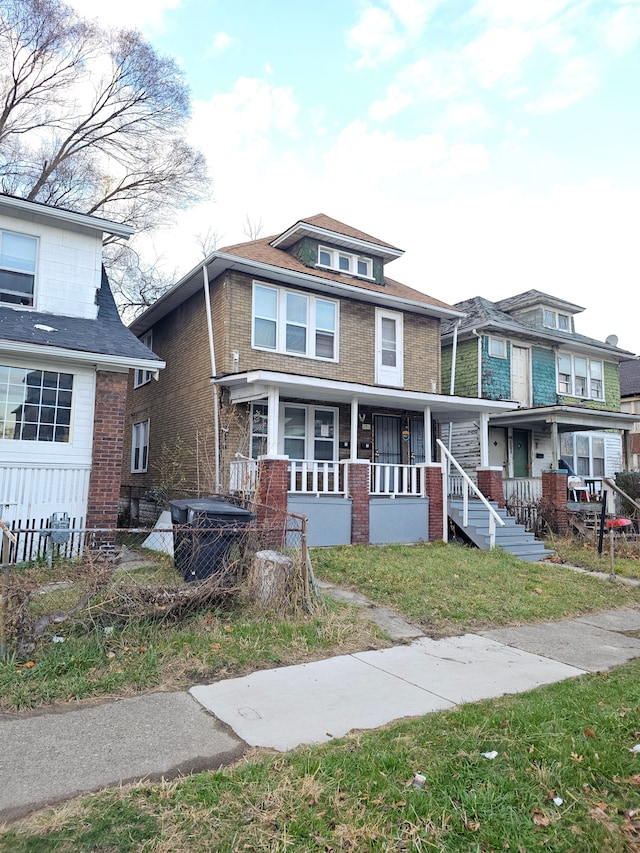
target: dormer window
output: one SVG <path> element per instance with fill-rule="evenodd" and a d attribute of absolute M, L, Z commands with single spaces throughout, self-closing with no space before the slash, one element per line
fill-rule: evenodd
<path fill-rule="evenodd" d="M 0 302 L 32 307 L 34 303 L 34 291 L 36 264 L 37 238 L 5 231 L 0 231 Z"/>
<path fill-rule="evenodd" d="M 318 261 L 317 266 L 335 270 L 353 275 L 359 277 L 373 279 L 373 262 L 371 258 L 352 254 L 327 247 L 320 246 L 318 250 Z"/>
<path fill-rule="evenodd" d="M 544 309 L 543 314 L 543 324 L 545 328 L 556 329 L 562 331 L 570 331 L 570 320 L 569 315 L 553 311 L 548 309 Z"/>

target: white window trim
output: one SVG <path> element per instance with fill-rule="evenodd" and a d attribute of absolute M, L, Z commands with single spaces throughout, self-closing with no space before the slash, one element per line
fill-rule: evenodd
<path fill-rule="evenodd" d="M 19 303 L 5 301 L 0 298 L 0 305 L 19 307 L 23 310 L 37 310 L 37 295 L 38 279 L 39 257 L 40 239 L 36 235 L 19 232 L 4 228 L 0 228 L 0 243 L 2 238 L 2 233 L 12 234 L 16 236 L 28 238 L 35 242 L 35 253 L 33 279 L 32 298 L 32 305 L 22 305 Z M 15 269 L 11 267 L 0 265 L 0 269 L 10 272 L 15 272 L 25 274 L 23 270 Z"/>
<path fill-rule="evenodd" d="M 563 312 L 558 312 L 551 309 L 543 308 L 543 324 L 544 328 L 552 329 L 567 332 L 571 332 L 571 319 L 570 315 Z M 545 315 L 552 314 L 553 316 L 553 323 L 551 326 L 545 322 Z M 567 324 L 566 329 L 561 327 L 559 321 L 560 316 L 561 317 L 565 318 Z"/>
<path fill-rule="evenodd" d="M 403 313 L 376 308 L 375 353 L 375 384 L 397 387 L 404 387 L 404 350 L 403 327 Z M 396 366 L 387 366 L 382 364 L 382 319 L 393 319 L 396 324 Z"/>
<path fill-rule="evenodd" d="M 316 266 L 322 269 L 328 269 L 352 276 L 357 278 L 374 281 L 373 272 L 373 258 L 356 254 L 322 245 L 318 245 L 318 259 Z M 344 270 L 340 268 L 340 256 L 349 258 L 350 270 Z M 330 256 L 331 260 L 329 264 L 324 264 L 320 262 L 320 252 L 327 252 Z M 358 272 L 358 262 L 363 262 L 367 264 L 368 274 L 362 274 Z"/>
<path fill-rule="evenodd" d="M 131 464 L 131 473 L 143 473 L 147 472 L 148 468 L 150 420 L 148 418 L 141 421 L 135 422 L 132 427 Z M 142 460 L 144 464 L 136 466 L 135 461 L 136 451 L 146 447 L 146 454 L 142 454 Z M 138 444 L 140 432 L 144 425 L 144 434 L 145 444 Z M 138 463 L 140 463 L 141 456 L 139 453 L 138 458 Z"/>
<path fill-rule="evenodd" d="M 144 369 L 136 369 L 134 373 L 134 388 L 137 388 L 150 382 L 153 375 L 153 371 Z M 153 338 L 152 330 L 148 330 L 140 339 L 141 341 L 148 349 L 152 350 Z"/>
<path fill-rule="evenodd" d="M 571 465 L 574 471 L 578 472 L 579 467 L 578 464 L 577 441 L 578 436 L 583 439 L 587 439 L 589 450 L 588 462 L 589 469 L 588 473 L 576 474 L 581 477 L 596 478 L 607 476 L 607 437 L 605 433 L 582 431 L 580 432 L 569 433 L 572 437 L 572 444 Z M 603 456 L 594 456 L 593 449 L 594 440 L 602 440 L 603 444 Z M 603 459 L 603 474 L 594 472 L 594 458 Z"/>
<path fill-rule="evenodd" d="M 337 363 L 339 358 L 340 303 L 335 300 L 303 291 L 284 288 L 260 281 L 254 280 L 252 291 L 252 305 L 251 320 L 252 348 L 259 351 L 272 352 L 292 357 L 304 358 L 326 362 Z M 255 341 L 255 290 L 257 286 L 277 292 L 276 339 L 276 344 L 275 348 L 258 345 Z M 286 349 L 286 329 L 287 325 L 286 308 L 286 297 L 288 293 L 307 297 L 306 352 L 291 351 Z M 323 357 L 315 354 L 316 332 L 327 333 L 325 329 L 318 329 L 316 325 L 316 306 L 318 302 L 325 302 L 333 305 L 335 309 L 334 354 L 332 358 Z"/>
<path fill-rule="evenodd" d="M 489 336 L 487 344 L 487 352 L 488 356 L 492 358 L 507 359 L 508 352 L 507 343 L 506 339 L 493 336 Z M 493 343 L 497 343 L 502 344 L 503 353 L 499 354 L 491 352 L 491 347 Z"/>
<path fill-rule="evenodd" d="M 329 411 L 334 413 L 334 428 L 332 461 L 338 461 L 339 413 L 339 408 L 322 405 L 307 405 L 295 402 L 281 402 L 279 413 L 279 429 L 278 444 L 280 449 L 284 453 L 285 427 L 285 408 L 295 408 L 305 410 L 305 434 L 304 438 L 305 454 L 302 459 L 294 458 L 294 462 L 307 461 L 314 461 L 313 449 L 314 442 L 316 437 L 314 433 L 315 425 L 315 411 Z M 330 461 L 328 460 L 316 460 L 320 461 Z"/>
<path fill-rule="evenodd" d="M 556 383 L 557 393 L 562 396 L 593 400 L 601 402 L 604 402 L 606 398 L 605 391 L 605 377 L 604 362 L 599 359 L 592 359 L 588 356 L 584 355 L 575 355 L 571 353 L 559 351 L 556 360 Z M 581 358 L 586 361 L 587 369 L 587 374 L 586 379 L 587 385 L 586 394 L 579 394 L 575 393 L 575 380 L 576 376 L 575 367 L 575 358 Z M 561 357 L 569 358 L 571 365 L 570 381 L 571 387 L 570 391 L 564 391 L 560 390 L 560 376 L 559 361 Z M 601 396 L 596 396 L 592 395 L 591 390 L 591 367 L 592 363 L 599 363 L 601 371 Z"/>

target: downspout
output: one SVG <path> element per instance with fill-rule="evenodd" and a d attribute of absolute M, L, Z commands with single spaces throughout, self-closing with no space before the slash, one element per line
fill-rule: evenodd
<path fill-rule="evenodd" d="M 452 397 L 455 393 L 455 386 L 456 366 L 457 352 L 458 330 L 461 323 L 461 317 L 454 323 L 452 346 L 452 357 L 450 379 L 450 394 Z M 448 449 L 451 455 L 452 445 L 453 422 L 451 420 L 449 423 Z M 450 462 L 447 458 L 447 473 L 450 474 Z"/>
<path fill-rule="evenodd" d="M 216 374 L 216 368 L 214 346 L 214 342 L 208 271 L 205 263 L 203 266 L 203 277 L 204 295 L 210 356 L 211 370 L 211 377 L 214 399 L 214 445 L 215 467 L 215 477 L 216 493 L 221 493 L 220 466 L 219 416 L 219 403 L 218 388 L 214 381 Z"/>

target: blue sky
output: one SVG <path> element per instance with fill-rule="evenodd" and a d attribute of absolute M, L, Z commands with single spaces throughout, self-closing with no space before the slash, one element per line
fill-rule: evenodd
<path fill-rule="evenodd" d="M 264 235 L 280 232 L 301 217 L 323 212 L 403 248 L 407 254 L 386 268 L 389 276 L 452 303 L 478 294 L 496 300 L 534 287 L 585 307 L 577 319 L 578 331 L 602 340 L 614 332 L 625 349 L 640 352 L 637 220 L 640 200 L 640 98 L 640 0 L 282 0 L 113 0 L 97 13 L 95 0 L 72 0 L 86 16 L 138 27 L 159 51 L 177 57 L 194 96 L 190 139 L 206 154 L 213 183 L 212 199 L 185 214 L 145 249 L 181 275 L 201 258 L 196 235 L 215 233 L 219 247 L 244 240 L 246 219 L 262 224 Z"/>

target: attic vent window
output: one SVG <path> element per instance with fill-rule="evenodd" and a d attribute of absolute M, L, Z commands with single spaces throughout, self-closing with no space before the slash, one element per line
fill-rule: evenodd
<path fill-rule="evenodd" d="M 545 328 L 556 329 L 562 331 L 570 331 L 570 322 L 569 315 L 553 311 L 548 309 L 544 309 L 543 316 L 543 324 Z"/>
<path fill-rule="evenodd" d="M 347 273 L 354 276 L 364 278 L 373 279 L 373 262 L 371 258 L 337 250 L 328 247 L 320 246 L 318 250 L 318 259 L 317 266 Z"/>

